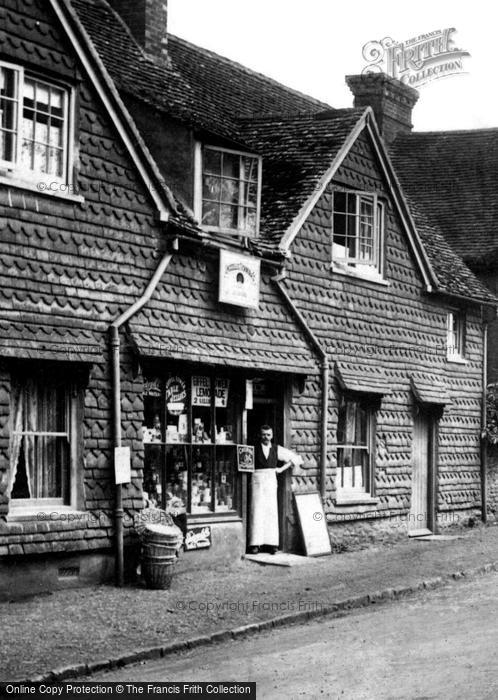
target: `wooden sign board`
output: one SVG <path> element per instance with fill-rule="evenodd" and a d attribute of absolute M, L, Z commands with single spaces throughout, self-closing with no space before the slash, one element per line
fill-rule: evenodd
<path fill-rule="evenodd" d="M 327 523 L 319 492 L 309 492 L 303 493 L 295 492 L 294 495 L 300 528 L 303 540 L 305 551 L 307 556 L 317 556 L 326 555 L 331 553 L 331 546 Z"/>

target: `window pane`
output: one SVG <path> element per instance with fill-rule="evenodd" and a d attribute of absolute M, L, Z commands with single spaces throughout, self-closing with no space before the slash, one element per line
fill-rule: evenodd
<path fill-rule="evenodd" d="M 258 159 L 244 156 L 243 158 L 242 156 L 243 176 L 244 180 L 256 183 L 258 174 Z"/>
<path fill-rule="evenodd" d="M 250 209 L 243 210 L 243 220 L 241 224 L 241 227 L 247 234 L 252 235 L 256 233 L 256 228 L 257 218 L 255 209 L 250 208 Z"/>
<path fill-rule="evenodd" d="M 21 164 L 27 168 L 32 170 L 32 165 L 34 153 L 34 141 L 23 140 L 21 152 Z"/>
<path fill-rule="evenodd" d="M 62 177 L 63 173 L 63 153 L 62 149 L 50 148 L 48 150 L 48 155 L 49 159 L 47 172 L 57 177 Z"/>
<path fill-rule="evenodd" d="M 222 154 L 222 173 L 224 177 L 228 177 L 233 178 L 238 180 L 240 171 L 240 157 L 241 156 L 224 152 Z"/>
<path fill-rule="evenodd" d="M 342 192 L 334 192 L 334 212 L 339 212 L 343 213 L 347 211 L 346 206 L 346 193 Z"/>
<path fill-rule="evenodd" d="M 47 147 L 43 144 L 36 142 L 34 144 L 34 154 L 33 169 L 40 172 L 47 172 Z"/>
<path fill-rule="evenodd" d="M 168 512 L 175 513 L 185 512 L 187 508 L 188 494 L 188 447 L 185 445 L 181 446 L 170 446 L 166 448 L 167 461 L 166 472 L 166 479 L 164 499 L 164 505 Z"/>
<path fill-rule="evenodd" d="M 350 448 L 338 448 L 338 488 L 350 491 L 365 492 L 369 490 L 368 477 L 368 464 L 369 456 L 366 450 Z"/>
<path fill-rule="evenodd" d="M 0 159 L 13 162 L 16 158 L 18 119 L 18 85 L 19 75 L 17 71 L 5 68 L 0 68 Z"/>
<path fill-rule="evenodd" d="M 228 229 L 237 229 L 237 214 L 238 208 L 235 206 L 222 205 L 220 208 L 220 227 Z"/>
<path fill-rule="evenodd" d="M 212 511 L 212 477 L 213 447 L 209 446 L 194 446 L 192 449 L 192 476 L 191 499 L 191 513 L 197 513 L 208 512 Z"/>
<path fill-rule="evenodd" d="M 163 486 L 162 479 L 164 459 L 164 447 L 160 444 L 154 443 L 144 444 L 144 470 L 143 487 L 144 495 L 150 502 L 152 506 L 164 507 L 163 498 Z"/>
<path fill-rule="evenodd" d="M 17 139 L 14 133 L 10 132 L 5 132 L 0 129 L 0 160 L 11 161 L 11 162 L 15 161 L 15 157 L 16 149 Z"/>
<path fill-rule="evenodd" d="M 47 113 L 49 110 L 49 90 L 48 86 L 42 83 L 36 83 L 35 88 L 36 109 L 38 111 Z"/>
<path fill-rule="evenodd" d="M 217 177 L 209 176 L 205 176 L 203 180 L 203 199 L 219 201 L 220 197 L 221 189 L 221 179 Z"/>
<path fill-rule="evenodd" d="M 217 174 L 221 174 L 221 152 L 209 149 L 205 149 L 204 154 L 204 172 L 209 173 Z"/>
<path fill-rule="evenodd" d="M 214 226 L 218 227 L 220 224 L 220 205 L 208 202 L 203 202 L 203 209 L 202 224 L 209 226 Z"/>
<path fill-rule="evenodd" d="M 239 185 L 238 181 L 230 180 L 223 180 L 221 186 L 221 202 L 232 204 L 237 204 L 239 200 Z"/>
<path fill-rule="evenodd" d="M 236 472 L 235 465 L 235 448 L 227 446 L 223 448 L 217 446 L 216 455 L 216 465 L 215 463 L 216 475 L 215 510 L 218 512 L 229 511 L 235 509 L 235 502 L 234 476 Z"/>

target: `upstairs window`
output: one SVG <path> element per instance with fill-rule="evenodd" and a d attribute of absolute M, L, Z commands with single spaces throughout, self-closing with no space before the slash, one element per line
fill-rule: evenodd
<path fill-rule="evenodd" d="M 447 314 L 447 356 L 449 360 L 457 361 L 465 359 L 465 316 L 463 313 L 456 311 L 452 311 Z"/>
<path fill-rule="evenodd" d="M 69 112 L 70 94 L 69 90 L 25 73 L 22 68 L 0 63 L 0 167 L 21 175 L 46 175 L 61 182 L 67 181 L 69 161 Z"/>
<path fill-rule="evenodd" d="M 332 261 L 335 266 L 346 268 L 354 268 L 360 272 L 382 272 L 383 220 L 383 207 L 374 194 L 344 191 L 335 191 L 333 195 L 332 240 Z"/>
<path fill-rule="evenodd" d="M 231 150 L 205 146 L 199 149 L 197 162 L 198 182 L 196 201 L 196 214 L 203 228 L 233 235 L 254 236 L 258 230 L 261 172 L 261 161 L 259 157 Z"/>

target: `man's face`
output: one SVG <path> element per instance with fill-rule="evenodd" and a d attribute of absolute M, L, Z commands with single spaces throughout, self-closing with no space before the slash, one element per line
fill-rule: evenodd
<path fill-rule="evenodd" d="M 262 444 L 267 445 L 271 443 L 273 436 L 273 432 L 270 428 L 269 430 L 261 430 L 260 434 L 261 442 Z"/>

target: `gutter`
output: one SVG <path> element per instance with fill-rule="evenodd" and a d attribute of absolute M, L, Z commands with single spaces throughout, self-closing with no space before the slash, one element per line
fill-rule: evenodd
<path fill-rule="evenodd" d="M 295 317 L 317 354 L 320 360 L 322 392 L 321 425 L 321 445 L 320 468 L 320 492 L 323 502 L 325 501 L 326 491 L 327 455 L 328 431 L 328 410 L 329 398 L 328 394 L 329 380 L 329 363 L 327 355 L 323 349 L 318 339 L 308 325 L 304 317 L 298 309 L 280 282 L 286 277 L 285 269 L 279 274 L 270 278 L 277 288 Z"/>
<path fill-rule="evenodd" d="M 481 518 L 483 523 L 487 523 L 487 467 L 488 463 L 487 456 L 487 450 L 488 446 L 486 436 L 487 410 L 487 356 L 488 334 L 488 323 L 484 320 L 483 327 L 483 348 L 482 379 L 483 383 L 482 388 L 482 409 L 481 420 L 482 424 L 481 439 Z"/>
<path fill-rule="evenodd" d="M 128 320 L 144 307 L 150 299 L 172 258 L 172 253 L 167 253 L 163 257 L 141 297 L 113 321 L 109 327 L 111 356 L 113 399 L 112 403 L 113 411 L 114 447 L 121 447 L 122 443 L 121 416 L 120 340 L 119 330 Z M 124 545 L 123 520 L 124 514 L 122 492 L 122 484 L 115 484 L 115 569 L 116 585 L 122 588 L 124 580 Z"/>

